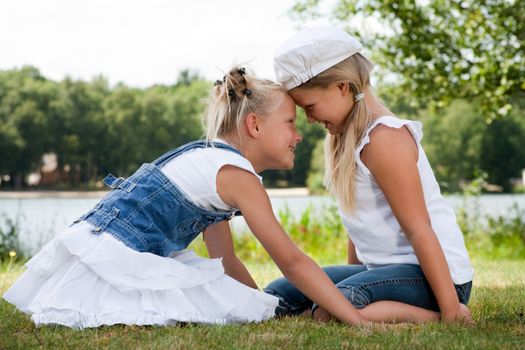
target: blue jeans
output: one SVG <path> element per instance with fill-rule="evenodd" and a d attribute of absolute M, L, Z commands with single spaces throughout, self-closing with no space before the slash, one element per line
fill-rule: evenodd
<path fill-rule="evenodd" d="M 434 295 L 419 265 L 405 264 L 392 264 L 384 267 L 369 269 L 362 265 L 345 265 L 331 266 L 322 268 L 328 276 L 349 301 L 357 308 L 362 308 L 374 302 L 387 300 L 400 302 L 435 311 L 440 311 Z M 279 298 L 280 302 L 276 310 L 277 315 L 297 315 L 310 308 L 316 308 L 314 304 L 285 278 L 280 278 L 270 283 L 263 291 Z M 460 303 L 467 304 L 470 296 L 472 282 L 468 282 L 455 287 Z"/>

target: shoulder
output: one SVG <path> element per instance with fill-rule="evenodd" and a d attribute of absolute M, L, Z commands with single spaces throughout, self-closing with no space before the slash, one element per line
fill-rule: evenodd
<path fill-rule="evenodd" d="M 369 143 L 363 149 L 361 156 L 362 161 L 367 166 L 379 163 L 391 163 L 400 162 L 403 160 L 409 160 L 414 159 L 417 163 L 418 153 L 418 145 L 407 125 L 399 124 L 395 126 L 387 125 L 381 123 L 375 126 L 369 133 Z"/>
<path fill-rule="evenodd" d="M 248 170 L 232 165 L 224 165 L 219 171 L 217 177 L 217 191 L 224 202 L 233 207 L 240 208 L 241 198 L 245 198 L 248 197 L 255 200 L 261 196 L 267 197 L 266 192 L 260 180 L 256 174 Z"/>
<path fill-rule="evenodd" d="M 408 142 L 415 145 L 414 140 L 407 126 L 405 125 L 400 125 L 399 127 L 395 127 L 388 125 L 383 124 L 379 124 L 371 130 L 369 134 L 370 140 L 370 144 L 379 143 L 394 144 Z"/>

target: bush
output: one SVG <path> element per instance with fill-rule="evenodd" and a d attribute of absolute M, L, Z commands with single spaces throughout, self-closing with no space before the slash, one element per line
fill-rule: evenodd
<path fill-rule="evenodd" d="M 310 206 L 305 209 L 301 214 L 295 216 L 288 207 L 278 212 L 277 216 L 285 232 L 289 235 L 292 240 L 300 249 L 319 262 L 325 264 L 344 263 L 347 252 L 347 241 L 344 227 L 343 226 L 336 206 L 333 202 L 331 205 L 326 205 L 317 210 Z M 270 257 L 262 246 L 250 232 L 247 230 L 240 232 L 233 232 L 232 234 L 237 255 L 242 261 L 254 263 L 267 263 L 271 261 Z M 201 240 L 195 240 L 190 247 L 198 254 L 202 256 L 207 256 L 207 252 L 204 244 Z"/>
<path fill-rule="evenodd" d="M 458 223 L 464 235 L 466 245 L 471 256 L 482 257 L 488 259 L 525 259 L 525 210 L 519 208 L 516 203 L 505 216 L 483 216 L 480 211 L 479 198 L 486 183 L 487 174 L 482 174 L 474 179 L 469 185 L 464 188 L 463 193 L 464 200 L 462 208 L 457 213 Z M 471 198 L 470 207 L 467 202 L 466 198 Z"/>
<path fill-rule="evenodd" d="M 470 226 L 472 229 L 464 232 L 467 246 L 471 255 L 491 259 L 525 259 L 525 210 L 521 209 L 515 204 L 506 216 L 487 217 L 485 222 L 480 221 Z"/>
<path fill-rule="evenodd" d="M 24 255 L 19 238 L 18 233 L 18 226 L 16 222 L 14 222 L 3 213 L 0 217 L 0 262 L 19 260 L 24 260 Z"/>

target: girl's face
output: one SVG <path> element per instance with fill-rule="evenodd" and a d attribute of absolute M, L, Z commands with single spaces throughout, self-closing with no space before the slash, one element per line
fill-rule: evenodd
<path fill-rule="evenodd" d="M 289 93 L 295 103 L 305 111 L 307 119 L 309 123 L 318 122 L 324 125 L 327 130 L 330 134 L 338 134 L 343 132 L 344 125 L 347 117 L 354 105 L 353 95 L 348 84 L 342 83 L 334 83 L 325 88 L 304 88 L 292 89 Z"/>
<path fill-rule="evenodd" d="M 294 165 L 295 152 L 296 146 L 302 139 L 296 128 L 296 113 L 295 104 L 288 94 L 284 93 L 280 105 L 262 119 L 260 127 L 261 131 L 261 145 L 260 150 L 265 153 L 262 156 L 264 157 L 265 169 L 291 169 Z"/>

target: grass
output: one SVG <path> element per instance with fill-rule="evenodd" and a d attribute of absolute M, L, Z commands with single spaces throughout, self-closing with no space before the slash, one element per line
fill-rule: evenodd
<path fill-rule="evenodd" d="M 525 349 L 525 213 L 517 208 L 503 217 L 485 218 L 460 213 L 459 218 L 469 252 L 474 256 L 473 263 L 476 273 L 469 306 L 476 321 L 474 326 L 435 324 L 420 325 L 416 324 L 386 325 L 378 324 L 368 328 L 352 327 L 334 322 L 320 323 L 304 318 L 285 318 L 254 324 L 220 326 L 185 324 L 167 327 L 110 326 L 80 331 L 58 326 L 35 327 L 28 317 L 0 298 L 0 349 L 53 348 L 63 349 L 122 348 L 145 349 L 266 349 L 270 348 L 289 349 L 406 349 Z M 306 252 L 317 260 L 321 265 L 340 264 L 345 260 L 346 242 L 344 230 L 333 205 L 316 212 L 309 208 L 295 218 L 287 208 L 279 213 L 279 220 L 292 239 Z M 261 288 L 281 275 L 260 244 L 249 234 L 234 234 L 234 240 L 238 254 L 252 273 Z M 4 293 L 24 270 L 19 261 L 23 259 L 23 254 L 12 233 L 17 231 L 11 222 L 1 226 L 0 267 L 0 294 Z M 207 256 L 202 239 L 196 239 L 191 247 L 201 255 Z M 10 252 L 18 253 L 11 258 Z"/>
<path fill-rule="evenodd" d="M 282 318 L 256 324 L 217 326 L 191 324 L 163 327 L 112 326 L 80 331 L 58 326 L 35 327 L 28 317 L 2 299 L 0 303 L 0 349 L 50 348 L 57 349 L 73 348 L 80 349 L 105 348 L 114 349 L 130 348 L 137 349 L 266 349 L 270 348 L 289 349 L 404 349 L 408 348 L 439 349 L 525 349 L 525 260 L 504 260 L 494 261 L 482 259 L 473 259 L 476 275 L 470 305 L 476 324 L 472 326 L 438 324 L 416 325 L 375 325 L 369 328 L 352 327 L 334 322 L 320 323 L 304 318 Z M 261 287 L 280 275 L 277 269 L 271 264 L 258 265 L 251 263 L 248 267 Z M 5 291 L 24 269 L 18 263 L 9 267 L 5 263 L 0 270 L 0 294 Z"/>

